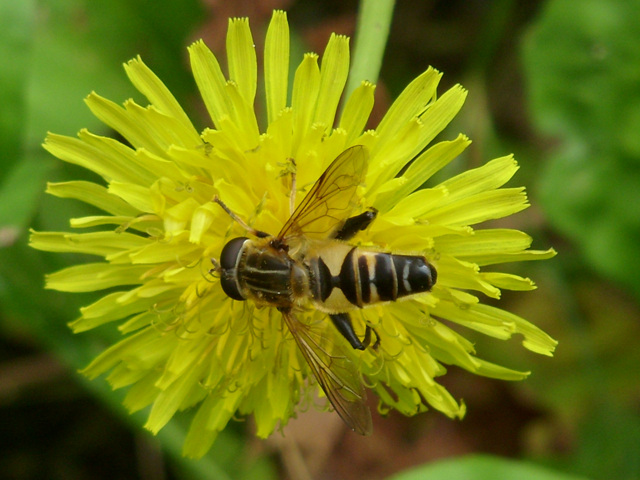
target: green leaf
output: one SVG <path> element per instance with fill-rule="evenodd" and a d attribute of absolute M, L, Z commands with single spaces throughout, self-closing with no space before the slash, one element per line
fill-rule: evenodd
<path fill-rule="evenodd" d="M 611 402 L 597 404 L 582 421 L 576 433 L 577 443 L 568 459 L 567 466 L 571 466 L 572 470 L 587 473 L 596 478 L 636 479 L 640 471 L 640 458 L 638 454 L 638 445 L 640 445 L 640 420 L 634 408 L 625 406 L 616 405 Z"/>
<path fill-rule="evenodd" d="M 84 105 L 83 99 L 93 90 L 119 103 L 132 96 L 135 91 L 129 82 L 122 67 L 124 62 L 140 54 L 148 65 L 165 81 L 179 100 L 194 87 L 184 61 L 189 37 L 203 14 L 202 5 L 196 0 L 175 1 L 161 0 L 153 2 L 153 6 L 144 0 L 116 0 L 108 2 L 95 2 L 88 0 L 51 0 L 41 7 L 41 19 L 35 31 L 30 86 L 30 108 L 29 139 L 31 145 L 40 144 L 47 131 L 70 135 L 85 127 L 93 131 L 105 128 Z"/>
<path fill-rule="evenodd" d="M 640 2 L 636 0 L 585 0 L 578 5 L 570 0 L 551 0 L 530 33 L 524 47 L 524 61 L 530 90 L 531 108 L 535 123 L 548 135 L 560 141 L 560 146 L 554 151 L 542 176 L 540 194 L 550 221 L 581 248 L 587 261 L 601 273 L 623 284 L 640 297 L 640 257 L 636 254 L 640 237 L 640 134 L 640 31 L 637 27 L 637 20 L 640 16 Z"/>
<path fill-rule="evenodd" d="M 450 460 L 441 461 L 411 469 L 388 478 L 387 480 L 510 480 L 516 479 L 537 480 L 584 480 L 584 477 L 578 477 L 550 470 L 530 463 L 483 455 L 474 455 Z"/>
<path fill-rule="evenodd" d="M 33 32 L 33 19 L 35 15 L 34 1 L 28 0 L 16 2 L 0 2 L 0 133 L 0 148 L 2 152 L 0 156 L 0 180 L 3 180 L 6 175 L 19 160 L 23 152 L 23 145 L 24 127 L 26 120 L 26 101 L 28 86 L 29 62 Z"/>
<path fill-rule="evenodd" d="M 48 159 L 44 159 L 44 155 L 36 155 L 15 165 L 6 175 L 0 186 L 0 247 L 12 244 L 11 239 L 16 238 L 26 233 L 27 227 L 37 207 L 38 200 L 42 197 L 47 175 L 51 170 L 52 162 Z"/>

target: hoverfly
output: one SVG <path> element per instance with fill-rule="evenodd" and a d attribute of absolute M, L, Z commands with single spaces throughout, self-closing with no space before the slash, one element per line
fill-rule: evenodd
<path fill-rule="evenodd" d="M 319 178 L 276 236 L 249 227 L 218 198 L 213 200 L 256 238 L 240 237 L 227 241 L 214 270 L 220 274 L 221 288 L 233 300 L 250 300 L 259 306 L 275 307 L 280 311 L 302 354 L 335 410 L 353 431 L 368 436 L 372 430 L 371 414 L 366 404 L 365 387 L 359 371 L 349 358 L 342 342 L 333 342 L 329 349 L 320 345 L 319 335 L 314 326 L 299 321 L 294 312 L 309 302 L 315 309 L 327 313 L 337 329 L 353 348 L 363 350 L 368 347 L 371 339 L 371 328 L 367 325 L 363 341 L 359 339 L 353 328 L 349 311 L 431 290 L 436 280 L 436 269 L 422 256 L 392 254 L 354 246 L 347 242 L 374 221 L 378 212 L 372 208 L 350 218 L 357 189 L 364 180 L 368 164 L 368 150 L 363 146 L 353 146 L 339 155 Z"/>

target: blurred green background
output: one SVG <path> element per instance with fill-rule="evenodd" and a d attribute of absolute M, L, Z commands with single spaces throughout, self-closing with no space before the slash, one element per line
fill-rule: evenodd
<path fill-rule="evenodd" d="M 119 103 L 137 95 L 124 74 L 121 64 L 138 54 L 168 85 L 201 129 L 208 124 L 187 64 L 186 45 L 201 37 L 222 57 L 228 16 L 250 16 L 255 42 L 261 42 L 272 8 L 287 9 L 292 30 L 294 64 L 306 50 L 321 53 L 331 31 L 353 36 L 358 6 L 356 0 L 245 0 L 229 3 L 210 0 L 47 0 L 0 1 L 0 479 L 281 479 L 332 478 L 458 479 L 640 479 L 640 469 L 640 151 L 640 2 L 636 0 L 460 1 L 398 0 L 377 91 L 377 118 L 410 80 L 432 65 L 445 73 L 440 92 L 458 82 L 470 90 L 466 106 L 442 138 L 452 138 L 461 130 L 475 142 L 445 175 L 449 175 L 513 151 L 522 168 L 510 185 L 527 185 L 533 207 L 498 224 L 524 230 L 534 237 L 534 249 L 555 248 L 560 254 L 551 261 L 508 266 L 509 271 L 534 278 L 540 289 L 527 294 L 505 292 L 499 305 L 537 323 L 560 342 L 553 360 L 524 351 L 516 339 L 507 343 L 472 336 L 484 358 L 534 373 L 520 384 L 491 381 L 452 369 L 442 382 L 469 406 L 466 420 L 454 422 L 433 411 L 409 420 L 398 415 L 375 420 L 375 436 L 365 439 L 326 425 L 328 416 L 300 415 L 284 439 L 278 434 L 266 442 L 255 439 L 249 422 L 231 424 L 206 458 L 196 462 L 179 457 L 187 416 L 174 420 L 156 439 L 139 429 L 145 415 L 128 416 L 120 404 L 122 392 L 112 392 L 103 379 L 88 383 L 75 372 L 118 335 L 109 329 L 73 336 L 65 325 L 92 296 L 43 291 L 43 275 L 85 258 L 40 253 L 25 246 L 29 230 L 68 230 L 68 218 L 86 214 L 86 206 L 44 196 L 45 182 L 92 175 L 49 157 L 40 146 L 47 131 L 70 135 L 85 127 L 96 133 L 112 134 L 90 114 L 82 99 L 93 90 Z"/>

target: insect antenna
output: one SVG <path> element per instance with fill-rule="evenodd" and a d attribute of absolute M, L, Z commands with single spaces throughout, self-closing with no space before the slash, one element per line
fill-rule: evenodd
<path fill-rule="evenodd" d="M 221 273 L 221 266 L 219 262 L 214 258 L 210 258 L 210 260 L 213 266 L 214 267 L 208 270 L 208 274 L 216 278 L 219 278 Z"/>
<path fill-rule="evenodd" d="M 226 213 L 244 229 L 248 232 L 255 236 L 259 238 L 267 238 L 271 236 L 271 235 L 265 232 L 252 228 L 237 215 L 216 195 L 211 200 L 221 206 Z"/>

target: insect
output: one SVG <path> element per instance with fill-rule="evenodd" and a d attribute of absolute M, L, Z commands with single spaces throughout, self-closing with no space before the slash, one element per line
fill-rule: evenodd
<path fill-rule="evenodd" d="M 281 312 L 290 332 L 319 384 L 336 411 L 351 429 L 362 435 L 369 435 L 372 430 L 371 414 L 366 404 L 366 389 L 356 365 L 349 359 L 344 342 L 332 342 L 330 346 L 323 345 L 323 337 L 316 330 L 317 326 L 301 322 L 294 313 L 305 304 L 327 313 L 340 333 L 354 349 L 363 350 L 370 345 L 371 329 L 368 325 L 362 341 L 355 333 L 349 311 L 431 290 L 437 278 L 436 269 L 422 256 L 392 254 L 354 246 L 348 243 L 358 232 L 366 229 L 376 218 L 377 212 L 373 207 L 351 218 L 357 189 L 364 180 L 368 165 L 368 150 L 363 146 L 353 146 L 338 156 L 318 179 L 276 236 L 251 228 L 216 197 L 214 201 L 255 238 L 239 237 L 227 242 L 214 269 L 220 276 L 221 288 L 233 300 L 251 300 L 258 306 L 274 307 Z"/>

